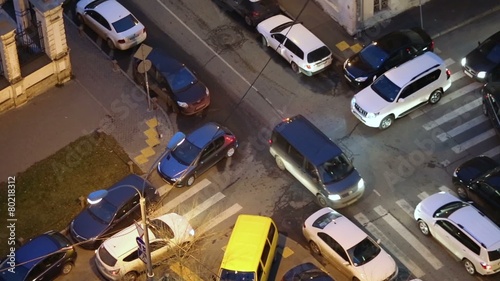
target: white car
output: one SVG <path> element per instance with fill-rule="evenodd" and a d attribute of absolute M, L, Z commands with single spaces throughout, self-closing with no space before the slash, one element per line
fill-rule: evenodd
<path fill-rule="evenodd" d="M 386 72 L 375 80 L 371 85 L 365 88 L 355 95 L 351 101 L 351 112 L 361 121 L 368 126 L 382 129 L 386 129 L 392 125 L 395 119 L 402 117 L 414 110 L 427 103 L 436 104 L 441 98 L 444 93 L 451 85 L 451 73 L 446 67 L 444 61 L 433 52 L 427 52 L 401 65 Z"/>
<path fill-rule="evenodd" d="M 307 218 L 303 226 L 303 234 L 307 240 L 312 251 L 316 254 L 321 255 L 340 271 L 344 275 L 350 280 L 369 281 L 396 280 L 398 273 L 398 268 L 393 258 L 362 230 L 348 219 L 333 209 L 326 207 L 316 212 Z"/>
<path fill-rule="evenodd" d="M 80 0 L 76 5 L 76 15 L 79 21 L 89 27 L 99 36 L 106 41 L 108 46 L 112 49 L 126 50 L 141 43 L 146 39 L 147 35 L 144 25 L 137 20 L 128 10 L 115 0 Z"/>
<path fill-rule="evenodd" d="M 103 276 L 110 280 L 136 280 L 140 273 L 146 270 L 146 264 L 138 257 L 138 247 L 136 239 L 139 235 L 137 226 L 134 224 L 117 233 L 102 243 L 100 247 L 96 250 L 95 262 L 98 270 Z M 153 264 L 160 262 L 176 254 L 182 255 L 187 246 L 193 241 L 194 235 L 194 231 L 186 218 L 174 213 L 170 213 L 151 220 L 150 220 L 148 229 L 150 243 L 151 259 Z"/>
<path fill-rule="evenodd" d="M 500 272 L 500 228 L 496 225 L 482 213 L 469 203 L 462 201 L 449 193 L 439 192 L 428 197 L 421 201 L 415 209 L 414 216 L 420 230 L 425 235 L 431 235 L 453 254 L 458 260 L 462 261 L 467 272 L 471 275 L 478 273 L 482 275 L 488 275 Z"/>
<path fill-rule="evenodd" d="M 326 69 L 332 62 L 332 52 L 325 44 L 299 22 L 294 21 L 283 15 L 277 15 L 260 22 L 256 27 L 261 36 L 263 46 L 272 48 L 290 63 L 294 72 L 311 76 Z"/>

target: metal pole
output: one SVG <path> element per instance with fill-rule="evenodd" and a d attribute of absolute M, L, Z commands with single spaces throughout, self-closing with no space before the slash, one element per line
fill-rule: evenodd
<path fill-rule="evenodd" d="M 423 21 L 422 6 L 422 0 L 419 0 L 420 8 L 419 8 L 420 10 L 420 14 L 421 26 L 422 30 L 424 28 L 423 25 Z"/>
<path fill-rule="evenodd" d="M 146 199 L 139 192 L 140 196 L 140 205 L 142 221 L 144 232 L 144 241 L 146 250 L 147 268 L 147 280 L 149 281 L 153 281 L 154 273 L 152 267 L 151 256 L 149 240 L 148 226 L 147 222 L 146 213 Z"/>

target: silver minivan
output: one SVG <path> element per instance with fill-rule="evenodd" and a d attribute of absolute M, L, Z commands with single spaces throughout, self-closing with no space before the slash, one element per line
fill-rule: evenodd
<path fill-rule="evenodd" d="M 282 170 L 287 170 L 309 190 L 316 196 L 318 204 L 323 207 L 340 208 L 348 206 L 358 200 L 364 192 L 365 188 L 364 181 L 352 164 L 350 160 L 336 144 L 302 115 L 286 119 L 275 127 L 269 141 L 271 154 L 275 159 L 277 166 Z"/>

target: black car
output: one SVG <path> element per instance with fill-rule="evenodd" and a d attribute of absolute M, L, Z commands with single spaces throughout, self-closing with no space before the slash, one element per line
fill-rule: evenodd
<path fill-rule="evenodd" d="M 219 3 L 219 5 L 234 11 L 244 18 L 246 24 L 250 26 L 255 26 L 262 21 L 272 16 L 279 14 L 281 10 L 277 0 L 214 0 Z"/>
<path fill-rule="evenodd" d="M 210 122 L 205 124 L 186 136 L 180 132 L 175 135 L 169 143 L 168 151 L 158 164 L 158 173 L 165 181 L 178 187 L 187 186 L 191 186 L 197 177 L 226 157 L 228 158 L 233 156 L 238 145 L 236 137 L 230 130 L 214 122 Z M 178 134 L 180 138 L 175 138 Z"/>
<path fill-rule="evenodd" d="M 72 239 L 80 246 L 86 249 L 97 249 L 104 239 L 118 231 L 132 224 L 135 220 L 140 218 L 140 207 L 139 203 L 140 195 L 138 191 L 145 197 L 147 203 L 157 202 L 159 199 L 158 191 L 148 182 L 144 179 L 136 175 L 132 174 L 127 176 L 114 185 L 107 189 L 107 194 L 98 204 L 90 204 L 75 217 L 70 224 L 70 234 Z"/>
<path fill-rule="evenodd" d="M 463 200 L 469 200 L 473 201 L 474 205 L 499 225 L 500 225 L 500 165 L 492 159 L 486 156 L 478 156 L 462 164 L 454 171 L 452 180 L 457 190 L 458 196 Z"/>
<path fill-rule="evenodd" d="M 156 96 L 165 101 L 168 106 L 172 108 L 174 112 L 180 112 L 186 115 L 191 115 L 199 113 L 209 106 L 211 100 L 209 90 L 188 67 L 159 49 L 152 49 L 150 53 L 146 56 L 146 60 L 151 61 L 151 66 L 147 73 L 148 82 L 151 96 Z M 135 58 L 133 70 L 133 76 L 135 81 L 145 88 L 145 76 L 143 72 L 141 73 L 140 67 L 141 60 Z"/>
<path fill-rule="evenodd" d="M 76 251 L 67 238 L 59 232 L 53 231 L 49 231 L 30 240 L 12 253 L 9 254 L 5 259 L 0 262 L 0 281 L 54 280 L 58 276 L 62 274 L 67 274 L 73 269 L 77 255 Z"/>
<path fill-rule="evenodd" d="M 326 273 L 313 264 L 308 262 L 308 263 L 301 264 L 291 269 L 283 276 L 282 281 L 336 281 Z"/>
<path fill-rule="evenodd" d="M 500 136 L 500 82 L 493 82 L 485 85 L 482 90 L 482 107 L 484 115 L 488 117 L 498 136 Z"/>
<path fill-rule="evenodd" d="M 345 61 L 343 68 L 344 76 L 349 84 L 357 88 L 365 87 L 372 83 L 375 79 L 386 71 L 394 67 L 398 66 L 411 59 L 425 52 L 434 50 L 434 42 L 428 34 L 422 29 L 415 27 L 415 28 L 397 31 L 389 33 L 365 47 L 358 53 L 352 56 Z"/>
<path fill-rule="evenodd" d="M 461 64 L 463 68 L 464 73 L 470 77 L 475 79 L 480 82 L 500 81 L 500 31 L 499 31 L 487 39 L 483 43 L 478 42 L 478 47 L 469 53 L 466 57 L 461 60 Z"/>

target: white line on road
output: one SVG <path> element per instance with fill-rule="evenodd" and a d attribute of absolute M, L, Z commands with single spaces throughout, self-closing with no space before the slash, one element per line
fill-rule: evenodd
<path fill-rule="evenodd" d="M 416 196 L 421 200 L 425 200 L 424 199 L 430 196 L 429 195 L 428 193 L 424 191 L 425 192 L 422 192 Z"/>
<path fill-rule="evenodd" d="M 433 129 L 440 125 L 453 119 L 460 115 L 473 109 L 481 105 L 482 101 L 481 102 L 481 98 L 478 98 L 468 103 L 438 118 L 423 125 L 423 128 L 427 130 L 428 131 Z"/>
<path fill-rule="evenodd" d="M 402 252 L 396 244 L 395 244 L 387 237 L 372 223 L 368 219 L 364 214 L 359 213 L 353 217 L 361 224 L 375 237 L 380 240 L 389 251 L 394 255 L 418 278 L 422 277 L 425 274 L 421 268 L 410 259 L 408 258 L 406 254 Z"/>
<path fill-rule="evenodd" d="M 155 211 L 156 214 L 164 214 L 166 213 L 175 207 L 195 194 L 196 194 L 201 190 L 211 184 L 211 182 L 207 179 L 203 179 L 203 180 L 196 184 L 192 186 L 187 190 L 175 198 L 171 200 L 162 206 L 162 207 Z"/>
<path fill-rule="evenodd" d="M 457 72 L 452 74 L 451 75 L 450 79 L 452 83 L 464 77 L 465 75 L 466 74 L 462 71 Z"/>
<path fill-rule="evenodd" d="M 448 187 L 443 185 L 444 186 L 440 186 L 439 189 L 441 191 L 443 191 L 451 194 L 455 196 L 457 196 L 457 195 L 454 190 L 453 190 Z"/>
<path fill-rule="evenodd" d="M 221 193 L 219 192 L 213 195 L 213 196 L 199 204 L 197 204 L 195 208 L 191 209 L 188 213 L 184 214 L 184 218 L 185 217 L 189 220 L 193 219 L 195 217 L 207 209 L 211 206 L 215 204 L 219 201 L 226 197 Z"/>
<path fill-rule="evenodd" d="M 226 209 L 210 220 L 204 224 L 199 227 L 198 226 L 197 233 L 202 234 L 208 231 L 215 226 L 241 210 L 242 208 L 239 204 L 235 204 L 230 207 L 230 208 Z"/>
<path fill-rule="evenodd" d="M 418 253 L 436 270 L 440 269 L 443 265 L 438 258 L 433 255 L 410 231 L 393 216 L 389 213 L 382 206 L 378 206 L 374 208 L 376 213 L 380 215 L 382 219 L 386 222 L 412 246 L 416 251 Z"/>
<path fill-rule="evenodd" d="M 455 63 L 455 61 L 453 59 L 449 58 L 444 61 L 445 62 L 445 66 L 447 67 Z"/>
<path fill-rule="evenodd" d="M 458 126 L 447 132 L 437 135 L 437 138 L 442 141 L 440 142 L 444 142 L 446 141 L 452 137 L 456 136 L 459 134 L 464 132 L 470 128 L 474 127 L 483 122 L 487 121 L 487 117 L 484 116 L 484 115 L 480 115 Z"/>
<path fill-rule="evenodd" d="M 458 154 L 459 153 L 463 152 L 471 147 L 476 145 L 483 141 L 496 135 L 495 130 L 491 129 L 478 135 L 464 142 L 453 147 L 452 148 L 453 151 Z"/>
<path fill-rule="evenodd" d="M 491 158 L 492 158 L 496 157 L 499 153 L 500 155 L 500 146 L 497 146 L 484 153 L 482 154 Z"/>
<path fill-rule="evenodd" d="M 414 217 L 414 207 L 409 204 L 406 200 L 402 199 L 398 200 L 397 199 L 396 203 L 399 207 L 413 219 Z"/>

